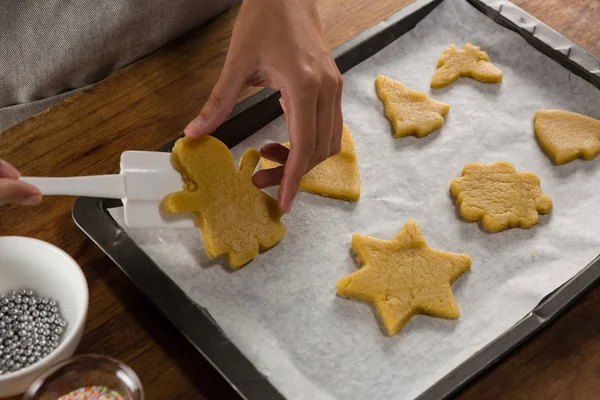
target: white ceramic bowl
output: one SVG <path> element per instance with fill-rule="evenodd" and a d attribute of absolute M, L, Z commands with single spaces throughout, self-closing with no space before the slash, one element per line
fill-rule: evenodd
<path fill-rule="evenodd" d="M 34 364 L 20 370 L 8 374 L 0 375 L 0 398 L 23 393 L 35 378 L 53 365 L 71 356 L 74 352 L 80 340 L 84 328 L 88 306 L 88 287 L 85 277 L 77 263 L 64 251 L 46 242 L 31 238 L 10 236 L 12 237 L 0 237 L 0 293 L 4 294 L 10 291 L 27 288 L 33 290 L 37 295 L 54 299 L 58 302 L 61 315 L 67 322 L 66 329 L 57 348 L 46 357 Z"/>

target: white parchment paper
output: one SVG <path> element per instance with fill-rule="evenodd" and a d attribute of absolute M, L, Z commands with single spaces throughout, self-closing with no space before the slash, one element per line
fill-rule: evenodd
<path fill-rule="evenodd" d="M 196 302 L 206 307 L 230 338 L 288 399 L 413 399 L 527 314 L 542 298 L 586 266 L 600 251 L 600 159 L 588 162 L 578 160 L 564 166 L 553 166 L 537 145 L 533 132 L 533 115 L 539 108 L 561 108 L 600 118 L 600 91 L 529 46 L 520 36 L 494 23 L 465 1 L 445 1 L 410 32 L 345 74 L 343 105 L 345 121 L 355 135 L 362 189 L 360 202 L 353 204 L 300 192 L 293 213 L 284 219 L 289 232 L 282 242 L 239 271 L 231 272 L 221 259 L 210 262 L 204 254 L 199 233 L 194 230 L 125 230 Z M 470 254 L 473 268 L 452 286 L 462 314 L 458 321 L 415 316 L 396 337 L 385 337 L 371 305 L 336 297 L 335 281 L 359 268 L 350 251 L 351 234 L 360 233 L 390 240 L 410 218 L 416 220 L 431 248 Z M 513 163 L 518 171 L 530 171 L 539 174 L 544 192 L 552 197 L 555 209 L 531 230 L 513 229 L 497 234 L 486 233 L 476 224 L 461 220 L 448 188 L 467 162 L 488 163 L 503 160 Z M 426 137 L 394 139 L 373 86 L 376 74 L 385 74 L 452 106 L 442 129 Z M 460 47 L 469 41 L 482 47 L 505 75 L 501 85 L 483 84 L 464 78 L 442 90 L 430 90 L 429 83 L 439 56 L 452 42 Z M 247 147 L 259 147 L 268 141 L 287 141 L 287 129 L 281 117 L 232 150 L 237 159 Z M 116 219 L 122 223 L 121 210 L 112 210 Z"/>

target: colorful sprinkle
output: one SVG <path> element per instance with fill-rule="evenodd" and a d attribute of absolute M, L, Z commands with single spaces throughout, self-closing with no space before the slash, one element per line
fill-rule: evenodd
<path fill-rule="evenodd" d="M 105 386 L 90 386 L 86 387 L 82 387 L 60 397 L 58 400 L 125 400 L 125 398 L 119 393 Z"/>

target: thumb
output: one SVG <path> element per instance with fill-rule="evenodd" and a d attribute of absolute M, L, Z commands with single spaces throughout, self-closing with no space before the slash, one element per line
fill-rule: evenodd
<path fill-rule="evenodd" d="M 194 138 L 203 136 L 212 133 L 218 126 L 224 122 L 231 112 L 237 101 L 241 92 L 245 89 L 246 83 L 245 75 L 237 71 L 234 71 L 226 64 L 209 98 L 204 105 L 199 115 L 190 122 L 184 130 L 186 136 Z"/>

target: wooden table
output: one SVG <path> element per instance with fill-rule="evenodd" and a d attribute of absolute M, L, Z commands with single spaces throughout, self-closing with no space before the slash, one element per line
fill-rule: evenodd
<path fill-rule="evenodd" d="M 119 154 L 126 149 L 153 150 L 174 139 L 205 101 L 224 61 L 229 37 L 237 10 L 235 7 L 204 27 L 172 43 L 162 50 L 128 67 L 87 90 L 3 133 L 0 140 L 0 157 L 11 161 L 26 174 L 62 176 L 113 173 L 117 171 Z M 80 263 L 88 280 L 90 291 L 90 305 L 86 329 L 77 353 L 99 353 L 122 359 L 139 374 L 149 399 L 220 399 L 237 398 L 232 389 L 101 251 L 73 224 L 70 214 L 73 199 L 49 198 L 38 208 L 11 207 L 0 209 L 0 235 L 25 235 L 48 241 L 66 250 Z M 600 394 L 600 287 L 585 296 L 561 318 L 476 381 L 456 397 L 463 399 L 599 398 Z M 514 0 L 518 5 L 564 34 L 596 56 L 600 56 L 600 0 Z M 336 46 L 408 4 L 412 0 L 320 0 L 319 5 L 330 44 Z"/>

